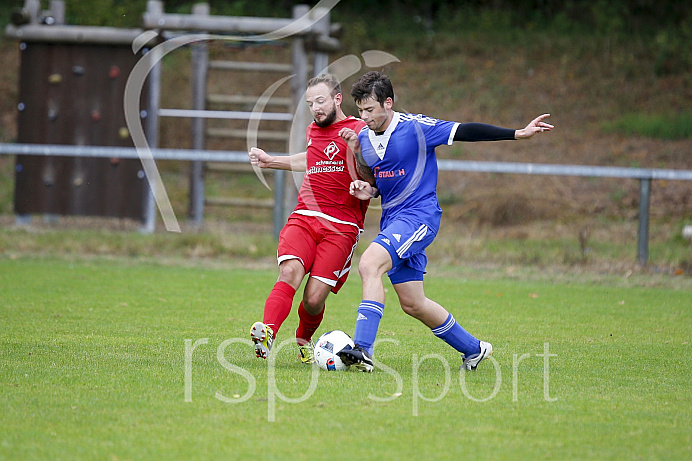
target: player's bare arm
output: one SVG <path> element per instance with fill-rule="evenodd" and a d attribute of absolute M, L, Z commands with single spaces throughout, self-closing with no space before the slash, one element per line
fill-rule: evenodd
<path fill-rule="evenodd" d="M 264 150 L 254 147 L 253 146 L 248 154 L 251 165 L 264 168 L 299 171 L 305 171 L 307 167 L 306 152 L 284 156 L 274 156 L 267 154 Z"/>
<path fill-rule="evenodd" d="M 363 159 L 361 151 L 356 152 L 358 153 L 354 153 L 356 160 L 356 168 L 358 173 L 361 178 L 367 182 L 376 190 L 375 181 L 375 177 L 371 169 Z M 377 195 L 373 196 L 377 198 Z"/>
<path fill-rule="evenodd" d="M 371 185 L 376 191 L 374 174 L 363 158 L 358 137 L 354 130 L 348 128 L 344 128 L 338 133 L 346 143 L 348 147 L 354 154 L 356 161 L 356 169 L 360 177 Z M 377 197 L 378 195 L 373 195 L 373 197 Z"/>

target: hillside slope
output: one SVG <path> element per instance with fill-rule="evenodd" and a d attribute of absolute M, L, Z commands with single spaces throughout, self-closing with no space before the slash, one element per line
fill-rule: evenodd
<path fill-rule="evenodd" d="M 396 56 L 400 61 L 384 68 L 395 84 L 397 110 L 423 113 L 450 120 L 484 122 L 519 129 L 540 113 L 550 113 L 556 131 L 528 141 L 468 144 L 459 143 L 439 149 L 439 157 L 478 160 L 684 169 L 692 169 L 692 139 L 664 140 L 624 136 L 604 131 L 604 124 L 632 112 L 655 113 L 678 113 L 692 107 L 691 73 L 681 72 L 659 75 L 656 70 L 656 56 L 647 54 L 646 45 L 621 40 L 616 42 L 595 38 L 578 43 L 570 36 L 528 33 L 509 46 L 505 39 L 470 33 L 459 36 L 447 32 L 436 36 L 433 44 L 367 42 L 367 29 L 352 28 L 356 31 L 345 36 L 345 52 L 331 56 L 333 60 L 349 53 L 358 55 L 367 49 L 380 49 Z M 628 220 L 637 218 L 638 181 L 582 178 L 447 173 L 441 175 L 440 196 L 448 217 L 498 225 L 518 224 L 543 219 L 603 216 Z M 17 43 L 2 41 L 0 45 L 0 142 L 11 142 L 16 136 L 17 75 L 19 56 Z M 692 216 L 692 182 L 657 181 L 652 190 L 651 205 L 653 218 L 677 222 Z M 186 107 L 189 103 L 189 58 L 184 54 L 166 67 L 164 101 L 166 107 Z M 11 213 L 12 160 L 3 157 L 0 161 L 0 213 Z M 171 123 L 162 124 L 162 147 L 189 147 L 189 132 Z M 346 96 L 345 111 L 356 114 L 355 107 Z M 185 188 L 185 168 L 180 168 L 181 184 Z M 354 78 L 343 83 L 346 95 Z M 175 207 L 185 210 L 186 204 L 180 203 Z M 185 201 L 184 191 L 178 195 Z"/>

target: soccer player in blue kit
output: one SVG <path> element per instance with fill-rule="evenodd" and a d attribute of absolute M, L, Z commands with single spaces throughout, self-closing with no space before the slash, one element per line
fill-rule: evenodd
<path fill-rule="evenodd" d="M 379 324 L 384 311 L 385 293 L 382 277 L 387 272 L 404 312 L 421 321 L 437 336 L 463 355 L 462 369 L 475 370 L 479 363 L 493 353 L 491 343 L 479 340 L 465 330 L 445 308 L 425 295 L 423 282 L 427 261 L 425 248 L 431 244 L 438 231 L 442 212 L 436 194 L 438 171 L 435 153 L 436 146 L 450 144 L 454 141 L 487 141 L 525 139 L 542 132 L 552 130 L 553 126 L 543 121 L 549 114 L 540 115 L 521 130 L 508 129 L 480 123 L 460 123 L 440 120 L 422 115 L 404 114 L 393 110 L 394 94 L 392 84 L 386 75 L 373 71 L 365 74 L 353 86 L 351 94 L 358 108 L 361 119 L 368 125 L 357 134 L 351 129 L 344 129 L 339 133 L 356 154 L 361 167 L 369 167 L 375 176 L 376 188 L 362 180 L 352 181 L 349 193 L 364 201 L 382 195 L 382 214 L 379 233 L 362 255 L 358 267 L 362 280 L 363 297 L 359 306 L 354 337 L 355 347 L 342 350 L 338 355 L 345 364 L 354 366 L 362 371 L 372 372 L 374 368 L 371 356 Z"/>

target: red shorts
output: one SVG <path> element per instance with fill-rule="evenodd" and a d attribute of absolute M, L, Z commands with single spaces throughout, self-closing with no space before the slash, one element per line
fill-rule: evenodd
<path fill-rule="evenodd" d="M 301 215 L 294 213 L 289 216 L 287 223 L 280 232 L 277 254 L 279 264 L 286 260 L 299 258 L 307 273 L 330 286 L 333 293 L 337 293 L 347 278 L 351 267 L 351 259 L 359 239 L 360 229 L 351 225 L 335 223 L 319 217 Z"/>

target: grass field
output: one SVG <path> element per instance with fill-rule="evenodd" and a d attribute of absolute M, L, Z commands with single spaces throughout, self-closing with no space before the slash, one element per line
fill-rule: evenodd
<path fill-rule="evenodd" d="M 319 372 L 298 363 L 289 339 L 298 319 L 294 311 L 275 342 L 275 361 L 256 360 L 247 336 L 249 325 L 260 318 L 265 296 L 276 278 L 276 271 L 167 265 L 131 259 L 18 258 L 0 258 L 1 375 L 0 459 L 458 459 L 689 459 L 692 455 L 690 387 L 691 291 L 687 288 L 628 286 L 627 282 L 550 282 L 474 276 L 450 272 L 429 279 L 426 293 L 449 308 L 468 330 L 495 345 L 495 355 L 474 373 L 459 373 L 460 358 L 422 326 L 401 312 L 390 289 L 376 357 L 382 366 L 372 374 Z M 353 275 L 339 295 L 331 298 L 321 332 L 339 328 L 352 333 L 359 292 L 358 277 Z"/>

